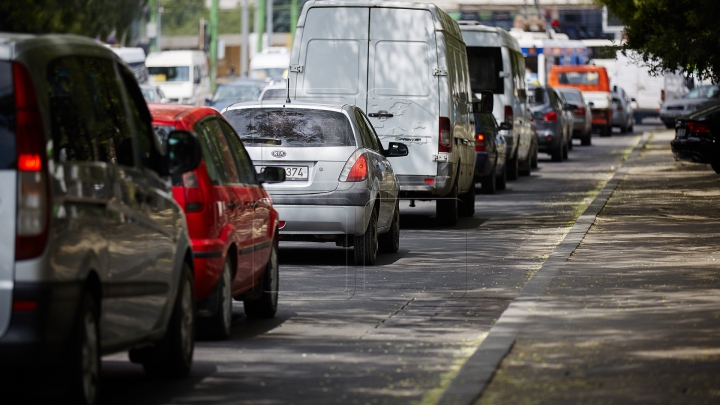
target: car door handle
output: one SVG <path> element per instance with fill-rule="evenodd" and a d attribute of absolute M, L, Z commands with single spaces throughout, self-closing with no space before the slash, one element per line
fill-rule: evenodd
<path fill-rule="evenodd" d="M 381 110 L 375 113 L 369 113 L 368 115 L 369 117 L 378 118 L 390 118 L 394 116 L 394 114 L 390 113 L 389 112 L 384 110 Z"/>

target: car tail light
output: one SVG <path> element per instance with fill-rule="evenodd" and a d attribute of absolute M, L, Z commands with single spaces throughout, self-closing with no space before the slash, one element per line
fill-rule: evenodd
<path fill-rule="evenodd" d="M 16 312 L 24 312 L 33 311 L 38 308 L 38 301 L 20 300 L 13 300 L 12 310 Z"/>
<path fill-rule="evenodd" d="M 551 112 L 545 114 L 542 119 L 542 122 L 554 122 L 558 120 L 558 117 L 556 112 L 555 111 L 551 111 Z"/>
<path fill-rule="evenodd" d="M 704 123 L 696 122 L 688 122 L 686 123 L 689 132 L 699 134 L 708 134 L 711 132 L 709 127 Z"/>
<path fill-rule="evenodd" d="M 623 111 L 622 105 L 618 104 L 616 108 L 616 111 L 622 112 L 622 109 Z"/>
<path fill-rule="evenodd" d="M 29 73 L 23 65 L 16 62 L 12 65 L 16 111 L 16 142 L 18 179 L 16 244 L 15 255 L 17 260 L 29 259 L 39 256 L 45 249 L 47 241 L 50 206 L 47 173 L 47 155 L 44 129 L 33 83 Z"/>
<path fill-rule="evenodd" d="M 440 117 L 439 122 L 439 128 L 438 151 L 441 152 L 448 152 L 448 153 L 452 151 L 453 137 L 452 128 L 450 123 L 450 119 L 446 117 Z"/>
<path fill-rule="evenodd" d="M 279 221 L 278 225 L 278 229 L 281 230 L 286 226 L 286 221 Z"/>
<path fill-rule="evenodd" d="M 357 149 L 349 158 L 340 174 L 339 181 L 346 182 L 359 182 L 367 179 L 368 175 L 368 166 L 365 154 L 361 149 Z"/>
<path fill-rule="evenodd" d="M 665 91 L 663 88 L 661 91 L 661 102 L 665 103 Z"/>
<path fill-rule="evenodd" d="M 510 129 L 513 129 L 514 125 L 514 112 L 512 106 L 508 105 L 507 104 L 504 108 L 504 118 L 505 116 L 504 122 L 510 124 Z"/>
<path fill-rule="evenodd" d="M 185 197 L 185 212 L 198 212 L 202 210 L 203 206 L 203 196 L 202 191 L 199 186 L 198 180 L 195 171 L 191 171 L 183 174 L 182 178 Z"/>
<path fill-rule="evenodd" d="M 586 110 L 585 107 L 581 106 L 579 106 L 574 110 L 574 114 L 579 116 L 583 116 L 586 114 Z"/>
<path fill-rule="evenodd" d="M 481 133 L 476 135 L 475 142 L 475 148 L 476 152 L 483 152 L 486 150 L 485 147 L 485 138 L 484 134 Z"/>

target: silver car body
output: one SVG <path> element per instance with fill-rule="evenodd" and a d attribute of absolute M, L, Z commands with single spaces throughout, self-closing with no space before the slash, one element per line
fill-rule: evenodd
<path fill-rule="evenodd" d="M 307 180 L 294 181 L 288 180 L 283 183 L 264 185 L 273 199 L 273 205 L 278 212 L 281 221 L 286 221 L 280 232 L 281 240 L 298 240 L 337 241 L 339 236 L 350 235 L 362 235 L 367 228 L 373 208 L 378 204 L 378 234 L 389 232 L 397 201 L 399 185 L 391 163 L 381 154 L 381 150 L 375 149 L 363 139 L 358 118 L 362 119 L 371 130 L 377 144 L 381 145 L 372 127 L 363 112 L 357 107 L 349 105 L 327 105 L 296 102 L 289 104 L 273 102 L 258 102 L 234 105 L 225 109 L 223 113 L 241 137 L 250 156 L 257 168 L 268 166 L 281 166 L 287 168 L 299 167 L 307 168 Z M 331 111 L 342 113 L 351 123 L 355 146 L 292 147 L 280 145 L 255 144 L 243 137 L 245 131 L 233 122 L 232 109 L 294 109 L 306 111 Z M 367 180 L 358 182 L 338 181 L 350 157 L 359 153 L 365 153 L 369 172 Z"/>
<path fill-rule="evenodd" d="M 584 112 L 576 110 L 571 111 L 573 125 L 572 128 L 574 136 L 583 136 L 592 130 L 592 122 L 591 111 L 586 102 L 580 90 L 568 87 L 555 88 L 559 93 L 563 95 L 567 103 L 575 105 L 577 107 L 583 107 Z"/>

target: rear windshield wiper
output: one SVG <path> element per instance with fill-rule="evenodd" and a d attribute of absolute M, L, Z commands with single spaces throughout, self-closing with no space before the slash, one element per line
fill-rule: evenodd
<path fill-rule="evenodd" d="M 272 145 L 281 145 L 282 141 L 278 139 L 272 138 L 258 138 L 255 137 L 251 138 L 242 138 L 243 143 L 256 143 Z"/>

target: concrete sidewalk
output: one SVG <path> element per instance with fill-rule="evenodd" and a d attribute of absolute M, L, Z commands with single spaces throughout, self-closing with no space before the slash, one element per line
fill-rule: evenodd
<path fill-rule="evenodd" d="M 676 164 L 668 147 L 673 134 L 666 131 L 655 133 L 637 157 L 624 163 L 629 170 L 580 244 L 554 278 L 521 327 L 513 348 L 503 360 L 476 404 L 720 404 L 720 210 L 720 177 L 704 165 Z"/>

